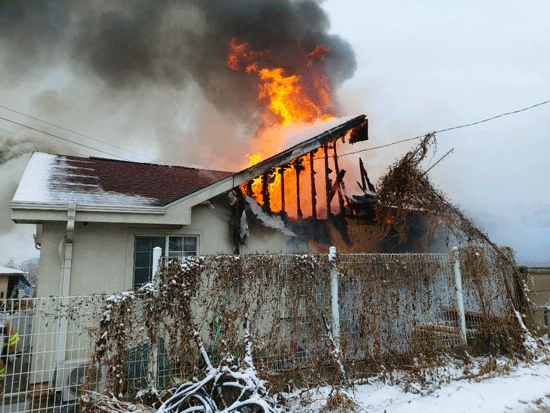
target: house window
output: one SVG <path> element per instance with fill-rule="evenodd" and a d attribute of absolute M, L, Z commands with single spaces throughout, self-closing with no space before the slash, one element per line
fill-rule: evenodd
<path fill-rule="evenodd" d="M 180 256 L 197 255 L 197 237 L 191 237 L 187 236 L 183 237 L 168 236 L 168 256 Z"/>
<path fill-rule="evenodd" d="M 198 237 L 194 236 L 136 236 L 135 243 L 134 266 L 134 287 L 139 287 L 145 284 L 151 280 L 153 263 L 153 248 L 158 247 L 162 248 L 161 256 L 181 256 L 196 255 L 198 252 Z"/>

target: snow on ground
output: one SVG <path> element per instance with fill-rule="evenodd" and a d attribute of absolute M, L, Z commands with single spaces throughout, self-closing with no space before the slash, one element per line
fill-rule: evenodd
<path fill-rule="evenodd" d="M 439 412 L 451 413 L 468 412 L 550 412 L 550 365 L 546 363 L 536 363 L 529 365 L 523 364 L 505 376 L 494 377 L 479 381 L 475 379 L 453 381 L 445 384 L 435 391 L 428 395 L 415 394 L 404 392 L 398 385 L 387 385 L 380 382 L 356 386 L 353 392 L 352 396 L 359 406 L 358 412 L 379 413 L 420 412 L 424 413 Z"/>

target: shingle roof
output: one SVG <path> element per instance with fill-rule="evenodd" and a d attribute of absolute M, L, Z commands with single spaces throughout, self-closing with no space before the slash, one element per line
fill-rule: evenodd
<path fill-rule="evenodd" d="M 232 172 L 218 171 L 175 166 L 167 166 L 90 157 L 81 157 L 53 155 L 42 153 L 34 153 L 27 167 L 14 197 L 14 201 L 54 203 L 64 203 L 71 202 L 83 204 L 139 206 L 164 206 L 230 176 Z"/>
<path fill-rule="evenodd" d="M 243 183 L 307 153 L 341 137 L 351 130 L 351 141 L 360 141 L 353 137 L 354 132 L 360 135 L 360 140 L 366 140 L 368 126 L 365 115 L 334 119 L 305 130 L 286 141 L 286 149 L 255 165 L 236 173 L 175 166 L 167 166 L 90 157 L 77 157 L 34 153 L 23 175 L 13 201 L 17 202 L 65 204 L 70 203 L 89 205 L 142 206 L 163 207 L 219 182 L 218 190 L 226 191 L 228 187 L 221 182 L 231 176 L 233 186 Z"/>

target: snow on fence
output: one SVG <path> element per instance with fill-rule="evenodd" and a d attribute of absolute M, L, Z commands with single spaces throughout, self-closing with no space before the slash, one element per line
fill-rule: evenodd
<path fill-rule="evenodd" d="M 517 343 L 516 324 L 512 310 L 518 295 L 512 267 L 497 256 L 489 256 L 482 250 L 468 247 L 455 256 L 442 254 L 261 255 L 163 258 L 154 282 L 137 291 L 107 296 L 37 298 L 21 304 L 6 318 L 18 331 L 23 343 L 19 357 L 9 361 L 4 383 L 2 412 L 46 411 L 51 412 L 76 412 L 82 390 L 107 391 L 121 399 L 132 399 L 146 389 L 167 389 L 198 376 L 206 363 L 197 346 L 199 336 L 213 364 L 221 360 L 238 363 L 244 356 L 244 326 L 250 324 L 254 362 L 260 374 L 274 386 L 290 381 L 302 385 L 329 383 L 338 376 L 335 365 L 339 364 L 350 377 L 368 374 L 390 366 L 404 365 L 409 356 L 432 355 L 468 344 L 476 351 L 512 351 Z"/>

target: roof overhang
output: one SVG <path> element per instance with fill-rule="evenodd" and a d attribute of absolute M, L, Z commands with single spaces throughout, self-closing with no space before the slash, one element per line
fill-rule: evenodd
<path fill-rule="evenodd" d="M 0 275 L 12 275 L 23 276 L 28 273 L 21 270 L 11 268 L 2 266 L 0 266 Z"/>
<path fill-rule="evenodd" d="M 171 203 L 165 206 L 168 208 L 181 203 L 188 203 L 192 206 L 198 204 L 230 190 L 250 180 L 258 177 L 272 169 L 286 164 L 295 159 L 305 155 L 314 150 L 318 149 L 326 143 L 332 142 L 342 137 L 349 131 L 360 126 L 364 125 L 367 119 L 365 115 L 360 115 L 323 132 L 316 136 L 293 146 L 269 158 L 198 191 Z"/>
<path fill-rule="evenodd" d="M 360 115 L 343 122 L 315 136 L 293 146 L 251 167 L 245 169 L 217 182 L 162 207 L 111 205 L 99 205 L 77 204 L 75 222 L 95 222 L 129 224 L 160 225 L 179 226 L 191 224 L 191 208 L 222 194 L 250 180 L 258 177 L 272 169 L 285 164 L 342 137 L 350 130 L 362 130 L 366 133 L 366 115 Z M 25 201 L 10 201 L 12 220 L 17 223 L 39 224 L 44 222 L 67 221 L 68 203 L 41 203 Z"/>
<path fill-rule="evenodd" d="M 77 204 L 75 222 L 91 222 L 139 224 L 162 225 L 173 225 L 178 226 L 190 224 L 190 214 L 182 213 L 176 218 L 169 214 L 164 207 L 132 206 L 92 205 Z M 34 224 L 46 222 L 66 222 L 67 218 L 68 204 L 46 203 L 36 203 L 16 201 L 10 202 L 12 220 L 17 223 Z"/>

